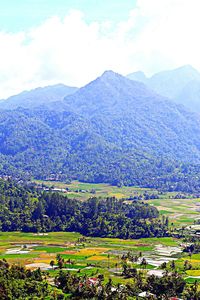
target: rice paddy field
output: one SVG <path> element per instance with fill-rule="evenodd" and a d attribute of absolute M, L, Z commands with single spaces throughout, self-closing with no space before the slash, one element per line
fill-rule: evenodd
<path fill-rule="evenodd" d="M 58 189 L 66 189 L 70 190 L 65 194 L 69 198 L 77 198 L 83 200 L 85 200 L 91 197 L 115 197 L 119 199 L 122 198 L 127 198 L 131 196 L 137 195 L 145 192 L 148 191 L 151 193 L 153 193 L 157 191 L 143 188 L 135 187 L 128 187 L 124 186 L 122 187 L 112 186 L 108 184 L 103 184 L 84 183 L 77 181 L 73 181 L 72 183 L 68 184 L 56 181 L 48 181 L 34 180 L 35 183 L 39 185 L 43 184 L 48 187 L 52 187 Z M 92 193 L 92 191 L 94 192 L 96 193 Z"/>
<path fill-rule="evenodd" d="M 147 275 L 153 274 L 161 276 L 163 271 L 159 268 L 164 261 L 169 267 L 172 260 L 175 260 L 177 271 L 183 273 L 186 281 L 200 280 L 200 254 L 194 254 L 191 258 L 186 254 L 182 254 L 181 240 L 169 237 L 165 238 L 146 238 L 138 240 L 126 240 L 107 238 L 88 238 L 83 242 L 80 243 L 81 234 L 71 232 L 53 232 L 45 234 L 22 233 L 16 232 L 9 233 L 0 233 L 0 259 L 4 258 L 11 264 L 15 264 L 25 266 L 30 269 L 35 269 L 39 267 L 43 270 L 48 271 L 50 276 L 54 277 L 59 271 L 57 267 L 56 257 L 59 253 L 65 261 L 63 268 L 68 271 L 74 273 L 78 273 L 81 275 L 95 276 L 97 274 L 102 273 L 107 281 L 111 277 L 114 283 L 125 283 L 132 279 L 125 279 L 121 276 L 122 270 L 122 263 L 121 256 L 129 252 L 133 256 L 140 256 L 137 262 L 128 261 L 129 266 L 139 269 Z M 185 259 L 192 263 L 193 269 L 184 272 L 183 268 Z M 147 260 L 147 266 L 144 267 L 140 264 L 143 257 Z M 55 263 L 54 267 L 50 266 L 52 259 Z"/>
<path fill-rule="evenodd" d="M 114 283 L 124 283 L 132 279 L 125 279 L 121 276 L 122 272 L 122 263 L 121 256 L 129 252 L 133 256 L 139 256 L 137 262 L 128 261 L 129 266 L 139 269 L 146 274 L 154 274 L 158 276 L 162 276 L 161 264 L 166 261 L 169 270 L 171 261 L 174 260 L 176 265 L 176 270 L 182 274 L 188 283 L 192 283 L 196 280 L 200 282 L 200 254 L 193 254 L 190 258 L 187 253 L 182 253 L 183 247 L 181 239 L 177 239 L 169 237 L 165 238 L 145 238 L 137 240 L 126 240 L 110 238 L 87 238 L 80 243 L 81 234 L 72 232 L 54 232 L 41 234 L 14 232 L 4 233 L 0 232 L 0 259 L 5 258 L 8 262 L 24 266 L 31 269 L 40 268 L 49 272 L 49 276 L 53 277 L 58 273 L 57 262 L 56 258 L 59 253 L 64 260 L 64 269 L 70 272 L 82 275 L 94 276 L 99 273 L 103 274 L 106 281 L 111 277 Z M 156 206 L 161 215 L 168 216 L 170 224 L 177 227 L 192 225 L 196 219 L 200 219 L 199 205 L 200 199 L 193 199 L 191 196 L 186 199 L 174 199 L 175 193 L 160 194 L 160 199 L 146 200 L 148 204 Z M 148 191 L 149 194 L 158 192 L 154 190 L 144 189 L 133 187 L 115 187 L 104 184 L 90 184 L 75 182 L 71 184 L 67 184 L 55 182 L 45 182 L 37 181 L 37 184 L 45 183 L 46 186 L 52 186 L 59 189 L 69 189 L 66 195 L 72 198 L 78 198 L 83 201 L 92 196 L 105 197 L 129 198 L 130 196 L 139 195 Z M 192 266 L 192 270 L 184 271 L 184 263 L 187 259 Z M 148 264 L 144 268 L 141 264 L 143 256 L 146 260 Z M 52 260 L 55 262 L 54 266 L 49 266 Z M 91 190 L 95 190 L 95 194 L 91 194 Z"/>

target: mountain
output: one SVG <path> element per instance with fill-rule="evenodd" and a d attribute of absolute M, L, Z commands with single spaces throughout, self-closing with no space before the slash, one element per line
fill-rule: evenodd
<path fill-rule="evenodd" d="M 132 73 L 128 75 L 127 74 L 127 78 L 128 78 L 132 80 L 141 82 L 145 83 L 148 82 L 148 79 L 144 73 L 145 72 L 139 71 Z"/>
<path fill-rule="evenodd" d="M 66 103 L 67 110 L 72 111 L 90 120 L 98 133 L 108 140 L 113 142 L 122 148 L 145 152 L 155 155 L 164 155 L 169 157 L 186 161 L 199 159 L 200 144 L 198 138 L 200 131 L 200 119 L 198 116 L 191 114 L 182 106 L 176 104 L 148 89 L 144 84 L 130 80 L 120 75 L 113 72 L 105 72 L 102 76 L 84 87 L 78 90 L 75 94 L 67 96 L 64 100 Z"/>
<path fill-rule="evenodd" d="M 183 103 L 183 98 L 184 100 L 184 105 L 192 110 L 200 113 L 200 80 L 192 80 L 185 85 L 176 97 L 175 100 L 178 103 Z"/>
<path fill-rule="evenodd" d="M 176 99 L 184 87 L 189 83 L 195 80 L 200 82 L 200 73 L 192 67 L 188 65 L 187 65 L 176 69 L 175 70 L 167 71 L 160 72 L 152 76 L 149 81 L 149 86 L 160 94 L 173 99 Z"/>
<path fill-rule="evenodd" d="M 155 74 L 149 78 L 145 76 L 143 72 L 136 72 L 128 75 L 127 77 L 130 79 L 139 81 L 144 83 L 150 88 L 161 95 L 167 97 L 171 99 L 177 103 L 181 103 L 191 110 L 196 112 L 200 112 L 200 97 L 199 93 L 200 87 L 200 73 L 191 66 L 190 65 L 186 65 L 173 70 L 165 71 L 160 72 Z"/>
<path fill-rule="evenodd" d="M 44 87 L 40 87 L 29 91 L 25 91 L 17 95 L 9 97 L 9 98 L 0 102 L 0 109 L 15 109 L 19 107 L 29 108 L 33 108 L 42 105 L 47 105 L 50 103 L 63 100 L 64 97 L 75 92 L 78 89 L 74 87 L 69 87 L 65 85 L 61 84 L 56 85 Z"/>
<path fill-rule="evenodd" d="M 187 189 L 200 186 L 198 177 L 199 167 L 195 165 L 200 163 L 200 116 L 190 112 L 181 105 L 178 105 L 154 92 L 142 83 L 130 80 L 111 71 L 106 71 L 103 75 L 72 94 L 67 96 L 60 102 L 62 110 L 57 110 L 46 107 L 37 107 L 30 109 L 21 108 L 8 111 L 1 111 L 0 120 L 0 174 L 27 174 L 37 178 L 76 179 L 93 182 L 107 182 L 113 184 L 139 185 L 151 187 L 168 186 L 169 189 Z"/>

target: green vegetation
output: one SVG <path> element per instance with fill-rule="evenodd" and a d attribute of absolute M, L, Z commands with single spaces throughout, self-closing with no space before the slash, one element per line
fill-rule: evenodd
<path fill-rule="evenodd" d="M 169 237 L 165 238 L 145 238 L 138 240 L 124 240 L 109 238 L 86 238 L 73 233 L 63 232 L 60 237 L 60 233 L 54 232 L 49 233 L 43 236 L 32 233 L 26 233 L 10 232 L 7 240 L 3 239 L 2 246 L 6 243 L 0 258 L 7 257 L 7 262 L 11 265 L 16 264 L 16 269 L 20 267 L 20 273 L 25 272 L 29 275 L 30 271 L 40 267 L 43 280 L 37 283 L 33 282 L 37 290 L 37 294 L 34 299 L 40 299 L 41 295 L 45 299 L 54 299 L 55 295 L 61 299 L 78 297 L 78 299 L 90 299 L 100 291 L 103 293 L 102 299 L 110 299 L 111 295 L 117 299 L 117 294 L 120 290 L 120 295 L 129 296 L 134 300 L 139 293 L 147 290 L 157 295 L 158 299 L 166 293 L 167 296 L 180 296 L 185 300 L 190 299 L 192 291 L 199 295 L 199 290 L 196 279 L 189 276 L 198 276 L 200 269 L 200 256 L 194 255 L 190 258 L 184 254 L 182 258 L 176 261 L 173 268 L 170 262 L 166 265 L 166 275 L 161 278 L 154 276 L 146 276 L 150 270 L 158 270 L 153 265 L 141 263 L 136 261 L 140 256 L 145 257 L 151 255 L 155 258 L 155 250 L 158 245 L 162 245 L 162 247 L 176 247 L 181 243 L 179 239 Z M 22 294 L 28 298 L 35 294 L 24 277 L 15 283 L 15 289 L 12 289 L 16 299 L 21 299 L 15 290 L 19 285 L 28 287 Z M 22 250 L 28 249 L 29 253 L 27 254 L 22 253 L 6 255 L 6 251 L 16 249 L 16 246 Z M 191 270 L 184 269 L 186 259 L 197 269 Z M 99 281 L 93 285 L 89 283 L 91 278 L 95 278 Z M 7 284 L 6 289 L 11 287 L 15 279 L 8 286 Z M 55 253 L 55 246 L 52 245 L 52 239 L 58 251 Z M 4 238 L 7 234 L 2 232 L 1 237 Z M 56 279 L 56 287 L 51 285 Z M 164 282 L 171 286 L 170 290 Z M 38 271 L 31 271 L 34 273 L 38 274 Z M 27 280 L 33 281 L 32 277 Z M 139 251 L 143 248 L 143 252 Z M 49 298 L 45 298 L 47 294 Z"/>
<path fill-rule="evenodd" d="M 20 186 L 9 180 L 5 181 L 0 180 L 0 219 L 2 229 L 10 232 L 0 232 L 0 259 L 4 261 L 0 267 L 0 271 L 10 273 L 13 277 L 13 269 L 16 274 L 10 284 L 2 277 L 2 283 L 4 287 L 2 299 L 7 299 L 9 292 L 16 299 L 20 299 L 19 290 L 21 286 L 24 299 L 31 299 L 31 294 L 36 299 L 43 299 L 47 300 L 72 298 L 70 299 L 90 299 L 97 296 L 101 299 L 121 299 L 120 297 L 135 299 L 140 292 L 147 291 L 156 295 L 157 299 L 163 297 L 178 296 L 185 300 L 193 299 L 193 295 L 199 296 L 198 278 L 200 270 L 199 242 L 192 237 L 188 236 L 188 232 L 181 224 L 190 225 L 190 214 L 198 219 L 199 214 L 196 210 L 198 199 L 192 199 L 193 195 L 170 192 L 164 193 L 159 191 L 134 187 L 114 187 L 104 184 L 98 185 L 75 182 L 68 184 L 52 182 L 37 182 L 36 190 L 33 185 L 25 186 Z M 42 277 L 41 281 L 34 279 L 32 275 L 27 279 L 23 273 L 30 274 L 39 273 Z M 78 194 L 80 200 L 68 199 L 68 193 Z M 53 188 L 67 189 L 65 193 L 52 191 Z M 50 191 L 43 191 L 38 188 L 52 187 Z M 92 278 L 98 279 L 96 284 L 89 284 Z M 111 196 L 121 197 L 122 193 L 124 200 L 119 200 Z M 85 199 L 86 195 L 92 196 L 89 200 Z M 166 272 L 160 278 L 159 272 Z M 13 229 L 22 231 L 12 232 Z M 161 211 L 160 218 L 157 211 Z M 30 291 L 33 283 L 34 289 Z M 183 224 L 182 219 L 187 220 Z M 69 228 L 72 232 L 66 232 Z M 56 232 L 51 232 L 52 228 Z M 29 232 L 21 232 L 25 230 Z"/>
<path fill-rule="evenodd" d="M 53 297 L 55 293 L 50 285 L 44 280 L 40 268 L 34 271 L 28 270 L 20 266 L 14 265 L 10 267 L 6 260 L 0 260 L 0 300 L 8 300 L 17 299 L 21 300 L 25 299 L 29 300 L 34 299 L 54 299 Z M 62 292 L 56 289 L 56 292 L 60 300 L 65 298 Z"/>
<path fill-rule="evenodd" d="M 85 182 L 100 183 L 104 182 L 117 186 L 129 186 L 133 185 L 170 191 L 200 192 L 200 150 L 199 143 L 200 137 L 199 116 L 192 113 L 156 94 L 144 86 L 112 72 L 107 72 L 102 76 L 56 105 L 56 110 L 53 106 L 38 107 L 31 109 L 19 108 L 12 111 L 2 109 L 0 117 L 0 175 L 11 176 L 15 178 L 29 179 L 33 176 L 38 179 L 52 179 L 70 182 L 74 179 Z"/>
<path fill-rule="evenodd" d="M 92 198 L 83 202 L 73 199 L 69 199 L 58 193 L 44 192 L 40 193 L 33 189 L 20 187 L 9 181 L 0 181 L 0 190 L 1 194 L 0 199 L 0 221 L 2 231 L 12 231 L 37 232 L 60 231 L 75 231 L 87 236 L 116 237 L 127 239 L 128 238 L 137 238 L 153 236 L 167 236 L 168 224 L 167 219 L 162 221 L 158 219 L 159 214 L 156 208 L 145 203 L 137 201 L 132 201 L 129 203 L 123 200 L 119 200 L 115 198 Z"/>
<path fill-rule="evenodd" d="M 158 190 L 152 189 L 142 188 L 130 186 L 130 187 L 125 186 L 119 187 L 113 186 L 106 184 L 95 184 L 87 183 L 87 184 L 76 181 L 74 181 L 69 184 L 61 182 L 55 181 L 44 181 L 34 180 L 34 182 L 38 188 L 45 188 L 66 189 L 65 193 L 61 192 L 61 193 L 69 198 L 77 198 L 81 200 L 86 200 L 91 197 L 103 197 L 101 198 L 111 197 L 129 199 L 142 199 L 144 202 L 154 206 L 158 209 L 160 215 L 163 215 L 168 217 L 170 221 L 174 226 L 179 227 L 191 224 L 193 224 L 195 220 L 200 219 L 200 212 L 198 211 L 200 199 L 198 194 L 183 193 L 175 192 L 162 192 Z"/>

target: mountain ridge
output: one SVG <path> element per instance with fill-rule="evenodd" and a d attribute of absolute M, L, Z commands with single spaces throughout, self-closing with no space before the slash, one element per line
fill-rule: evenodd
<path fill-rule="evenodd" d="M 72 94 L 67 96 L 61 101 L 53 102 L 53 107 L 43 106 L 31 108 L 20 108 L 13 110 L 1 111 L 0 122 L 0 174 L 14 174 L 18 172 L 41 179 L 49 178 L 51 174 L 62 180 L 71 180 L 75 179 L 92 182 L 105 182 L 113 184 L 139 185 L 149 187 L 172 186 L 172 177 L 175 181 L 174 188 L 178 185 L 180 190 L 180 178 L 184 177 L 187 168 L 190 187 L 200 184 L 195 176 L 198 168 L 191 164 L 200 164 L 200 115 L 189 112 L 185 107 L 157 94 L 143 84 L 129 79 L 112 71 L 107 71 L 96 79 Z M 61 110 L 56 108 L 62 106 Z"/>
<path fill-rule="evenodd" d="M 14 95 L 6 99 L 0 101 L 0 109 L 15 109 L 19 107 L 28 108 L 33 108 L 37 106 L 44 105 L 48 105 L 48 104 L 53 102 L 60 101 L 67 95 L 75 92 L 78 88 L 74 87 L 70 87 L 63 84 L 55 84 L 57 85 L 53 85 L 44 87 L 39 87 L 32 90 L 26 91 L 21 92 L 20 94 Z"/>
<path fill-rule="evenodd" d="M 155 74 L 150 77 L 146 77 L 146 76 L 143 72 L 144 76 L 138 76 L 138 72 L 130 73 L 132 74 L 127 75 L 128 79 L 137 80 L 146 84 L 150 88 L 156 92 L 161 95 L 169 98 L 175 102 L 179 103 L 184 105 L 192 111 L 196 111 L 196 112 L 200 113 L 200 96 L 199 92 L 200 86 L 200 73 L 196 69 L 189 65 L 184 66 L 180 67 L 173 70 L 162 71 Z"/>

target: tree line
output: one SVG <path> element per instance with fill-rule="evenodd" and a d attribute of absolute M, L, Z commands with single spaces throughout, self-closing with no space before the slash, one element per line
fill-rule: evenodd
<path fill-rule="evenodd" d="M 119 200 L 113 197 L 107 198 L 91 198 L 86 201 L 81 201 L 74 199 L 70 199 L 58 193 L 42 192 L 37 191 L 32 187 L 26 187 L 20 186 L 9 180 L 7 181 L 0 180 L 0 230 L 5 231 L 44 232 L 53 231 L 69 231 L 78 232 L 87 236 L 110 237 L 116 237 L 125 239 L 130 238 L 136 238 L 156 236 L 168 236 L 168 222 L 163 222 L 159 218 L 158 210 L 154 207 L 142 202 Z"/>

